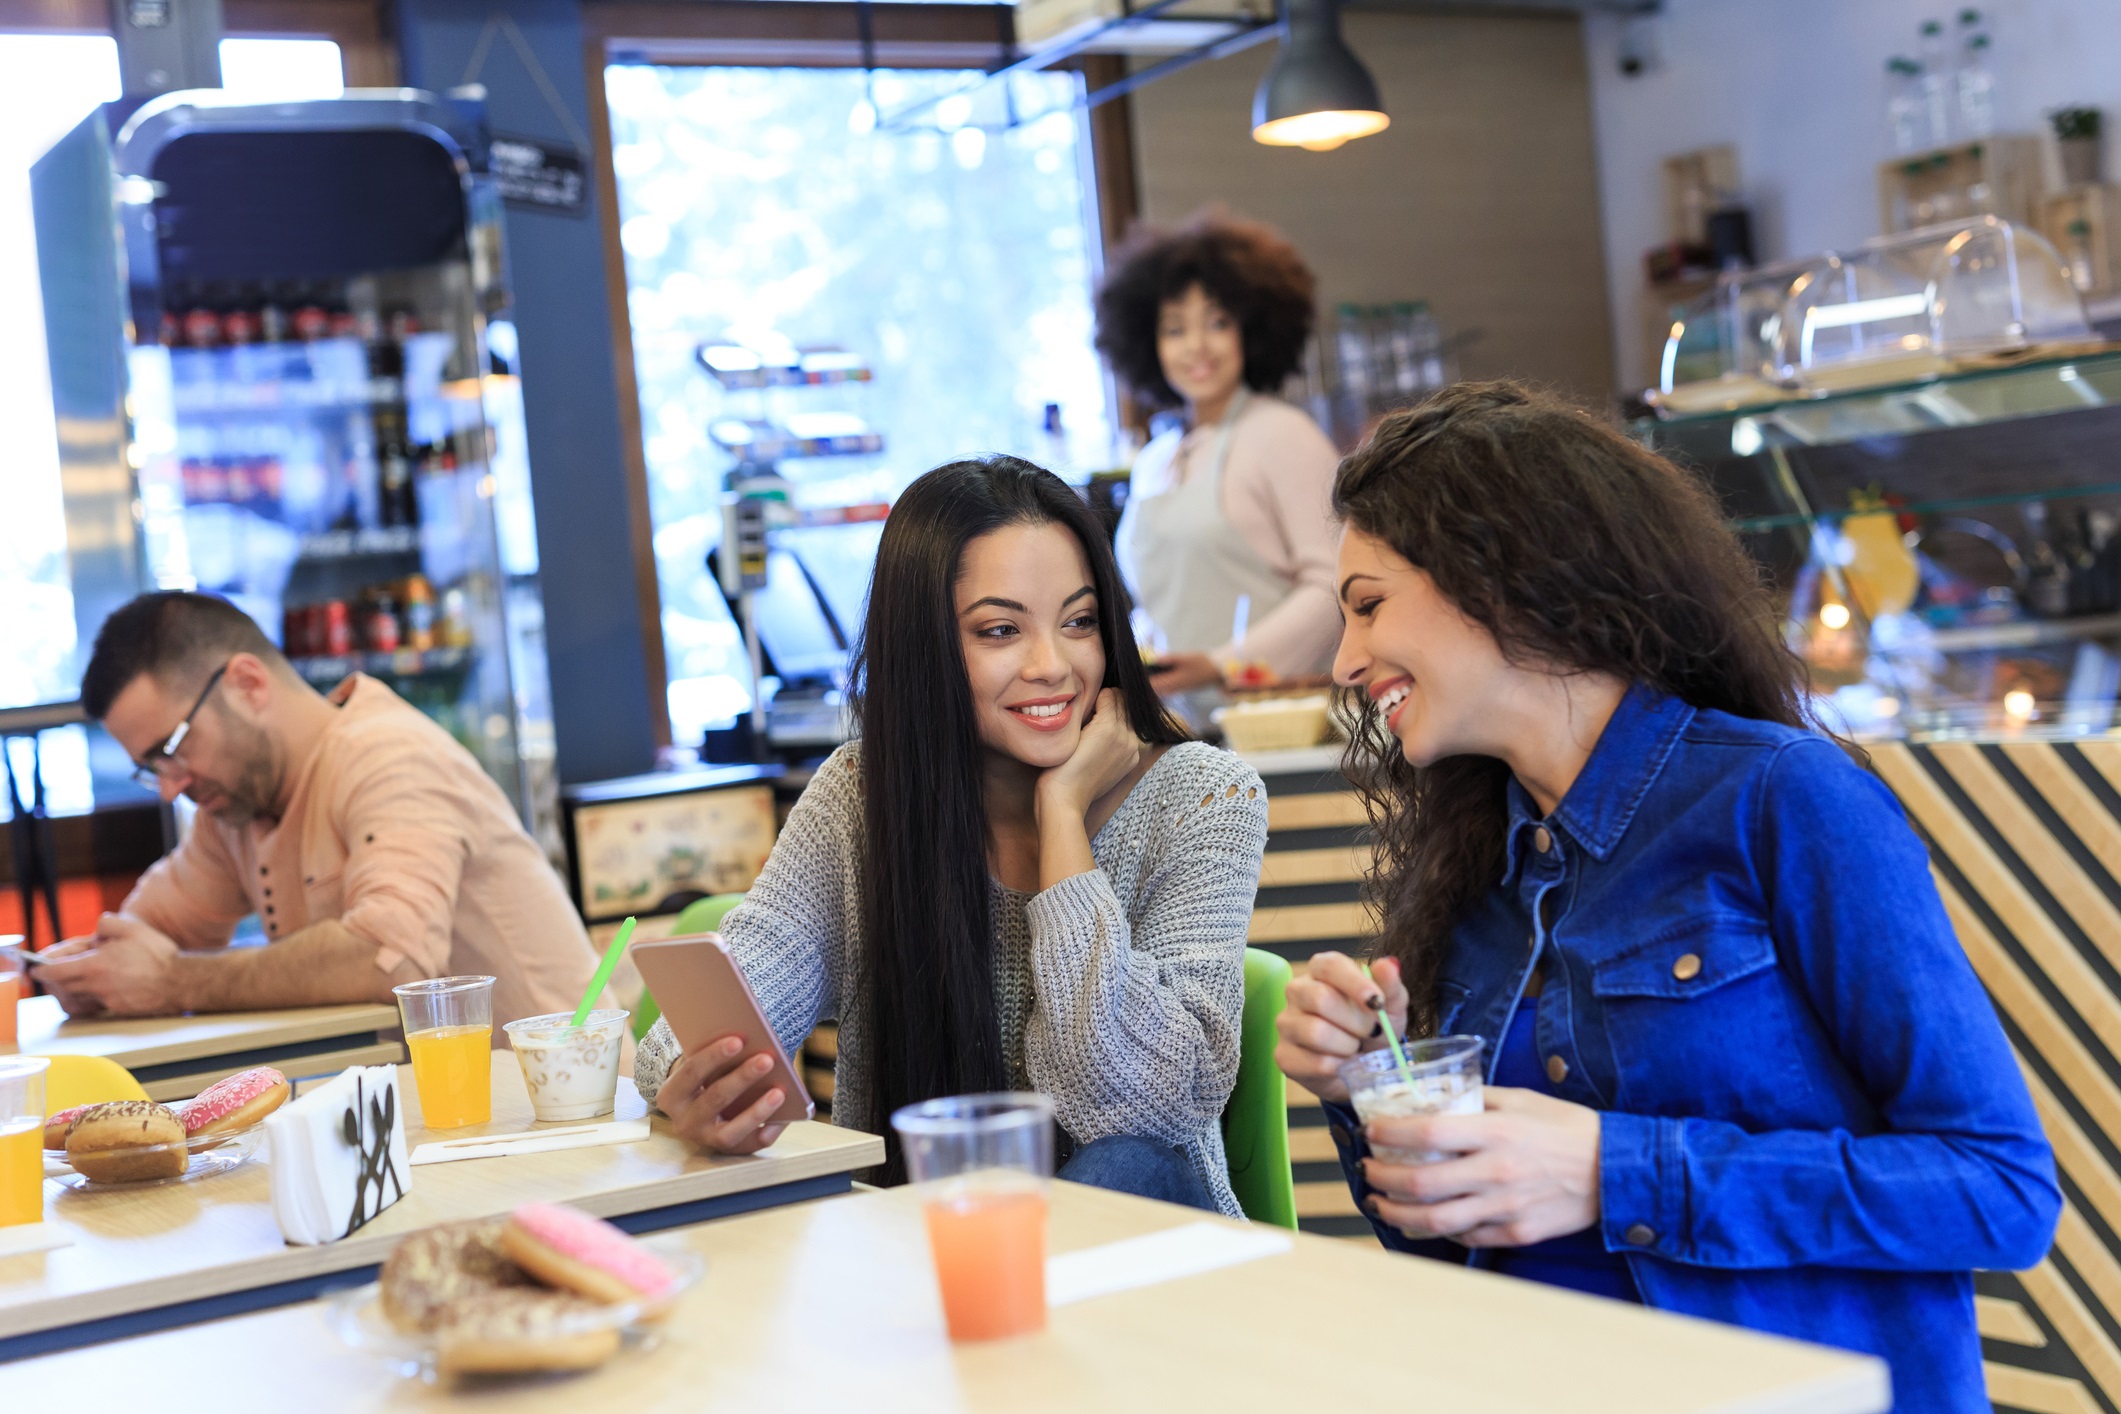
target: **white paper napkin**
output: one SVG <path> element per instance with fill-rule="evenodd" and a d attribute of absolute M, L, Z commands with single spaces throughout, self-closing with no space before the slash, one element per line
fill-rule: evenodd
<path fill-rule="evenodd" d="M 646 1141 L 651 1131 L 646 1118 L 624 1121 L 610 1121 L 573 1127 L 423 1143 L 411 1152 L 410 1163 L 415 1166 L 461 1160 L 506 1156 Z"/>
<path fill-rule="evenodd" d="M 1284 1253 L 1293 1245 L 1287 1231 L 1258 1225 L 1244 1228 L 1203 1221 L 1049 1258 L 1046 1273 L 1047 1302 L 1054 1306 L 1177 1279 Z"/>
<path fill-rule="evenodd" d="M 286 1241 L 300 1246 L 333 1242 L 351 1234 L 407 1193 L 410 1183 L 403 1110 L 399 1102 L 395 1066 L 353 1067 L 270 1115 L 266 1121 L 274 1214 Z"/>

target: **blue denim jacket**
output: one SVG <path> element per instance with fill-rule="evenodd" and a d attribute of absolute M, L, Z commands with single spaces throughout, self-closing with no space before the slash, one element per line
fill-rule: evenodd
<path fill-rule="evenodd" d="M 1547 819 L 1513 780 L 1505 877 L 1455 929 L 1441 976 L 1441 1030 L 1488 1037 L 1490 1058 L 1542 949 L 1548 965 L 1536 1040 L 1563 1097 L 1602 1111 L 1600 1232 L 1608 1249 L 1623 1254 L 1648 1305 L 1883 1356 L 1902 1411 L 1987 1411 L 1970 1271 L 2032 1267 L 2048 1252 L 2061 1204 L 2050 1150 L 2003 1032 L 1941 906 L 1922 846 L 1890 791 L 1825 737 L 1693 707 L 1639 686 L 1627 694 L 1566 797 Z M 1358 1204 L 1371 1196 L 1357 1162 L 1367 1152 L 1350 1111 L 1327 1107 Z M 1386 1247 L 1466 1260 L 1465 1249 L 1377 1227 Z"/>

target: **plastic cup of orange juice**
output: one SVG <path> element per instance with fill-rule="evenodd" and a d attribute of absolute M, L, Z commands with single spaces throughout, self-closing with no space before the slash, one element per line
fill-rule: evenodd
<path fill-rule="evenodd" d="M 18 1042 L 17 1006 L 22 996 L 22 969 L 0 956 L 0 1045 L 11 1046 Z"/>
<path fill-rule="evenodd" d="M 42 1057 L 13 1056 L 0 1058 L 0 1227 L 38 1223 L 43 1220 L 42 1134 L 45 1117 L 46 1075 L 50 1062 Z"/>
<path fill-rule="evenodd" d="M 1053 1161 L 1053 1108 L 1049 1098 L 1035 1093 L 1007 1092 L 937 1099 L 902 1108 L 893 1115 L 910 1178 L 922 1197 L 924 1216 L 950 1336 L 963 1342 L 1038 1332 L 1046 1323 L 1045 1268 L 1047 1193 Z"/>
<path fill-rule="evenodd" d="M 496 980 L 493 976 L 453 976 L 393 987 L 401 1014 L 425 1128 L 444 1129 L 487 1123 L 491 1117 L 492 994 Z"/>

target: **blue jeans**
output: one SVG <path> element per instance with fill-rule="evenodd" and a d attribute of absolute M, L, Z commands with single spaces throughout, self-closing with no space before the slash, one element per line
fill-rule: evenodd
<path fill-rule="evenodd" d="M 1056 1175 L 1061 1179 L 1193 1208 L 1215 1211 L 1214 1202 L 1185 1152 L 1155 1140 L 1129 1135 L 1103 1137 L 1080 1147 Z"/>

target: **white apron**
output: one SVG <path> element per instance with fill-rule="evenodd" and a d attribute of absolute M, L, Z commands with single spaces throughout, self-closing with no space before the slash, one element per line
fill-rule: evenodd
<path fill-rule="evenodd" d="M 1248 601 L 1247 622 L 1258 622 L 1294 590 L 1294 584 L 1266 563 L 1222 513 L 1221 484 L 1235 430 L 1250 396 L 1241 388 L 1220 422 L 1208 463 L 1158 495 L 1128 497 L 1115 538 L 1117 557 L 1131 593 L 1161 634 L 1163 650 L 1173 654 L 1211 652 L 1232 640 L 1240 600 Z M 1212 689 L 1186 695 L 1187 714 L 1199 727 L 1223 695 Z"/>

